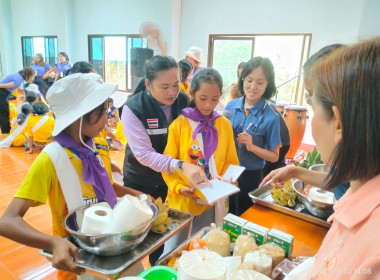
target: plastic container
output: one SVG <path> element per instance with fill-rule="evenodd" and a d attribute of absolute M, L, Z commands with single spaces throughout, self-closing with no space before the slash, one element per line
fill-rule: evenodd
<path fill-rule="evenodd" d="M 138 277 L 143 278 L 147 280 L 177 280 L 177 271 L 169 267 L 165 266 L 154 266 L 152 267 L 147 269 L 138 275 Z"/>

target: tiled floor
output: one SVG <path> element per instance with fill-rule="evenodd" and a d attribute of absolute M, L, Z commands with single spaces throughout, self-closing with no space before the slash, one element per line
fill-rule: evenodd
<path fill-rule="evenodd" d="M 0 236 L 0 280 L 29 279 L 42 279 L 47 280 L 52 279 L 56 279 L 56 272 L 49 261 L 40 255 L 38 249 L 31 248 L 14 242 Z M 30 155 L 25 152 L 23 148 L 7 148 L 5 149 L 0 149 L 0 216 L 3 214 L 26 174 L 30 166 L 37 155 L 35 154 Z M 48 205 L 38 207 L 29 209 L 25 217 L 26 221 L 32 226 L 45 233 L 51 233 L 52 225 L 50 211 Z M 111 156 L 112 160 L 121 167 L 124 156 L 124 151 L 112 151 Z"/>

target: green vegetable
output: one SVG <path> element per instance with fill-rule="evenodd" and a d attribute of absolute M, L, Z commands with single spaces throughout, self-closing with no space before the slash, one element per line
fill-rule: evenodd
<path fill-rule="evenodd" d="M 318 164 L 321 164 L 322 162 L 320 154 L 316 149 L 317 148 L 313 148 L 313 150 L 307 154 L 306 158 L 301 162 L 299 163 L 295 163 L 296 166 L 298 166 L 309 169 L 310 166 Z"/>

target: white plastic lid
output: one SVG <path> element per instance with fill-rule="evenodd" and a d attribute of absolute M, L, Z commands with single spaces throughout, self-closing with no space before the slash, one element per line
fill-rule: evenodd
<path fill-rule="evenodd" d="M 189 280 L 214 280 L 225 279 L 226 269 L 226 265 L 222 257 L 218 254 L 212 251 L 206 250 L 193 250 L 181 256 L 179 260 L 178 271 L 178 279 Z"/>

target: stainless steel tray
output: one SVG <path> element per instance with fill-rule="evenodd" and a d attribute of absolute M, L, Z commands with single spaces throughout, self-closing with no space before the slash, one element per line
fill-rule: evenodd
<path fill-rule="evenodd" d="M 182 253 L 182 251 L 187 250 L 191 241 L 197 238 L 204 238 L 211 229 L 211 228 L 212 227 L 208 226 L 201 229 L 181 244 L 176 248 L 170 252 L 163 256 L 158 260 L 157 259 L 156 265 L 162 265 L 167 266 L 168 262 L 174 257 L 180 257 Z"/>
<path fill-rule="evenodd" d="M 253 202 L 275 210 L 295 217 L 327 228 L 331 228 L 331 224 L 324 220 L 311 214 L 307 211 L 302 203 L 298 201 L 294 208 L 285 207 L 278 204 L 274 202 L 273 198 L 272 198 L 270 190 L 271 186 L 268 184 L 262 187 L 250 192 L 249 195 Z"/>
<path fill-rule="evenodd" d="M 193 218 L 193 215 L 189 213 L 174 209 L 169 209 L 169 215 L 173 220 L 172 224 L 169 227 L 167 232 L 162 235 L 151 232 L 149 232 L 147 236 L 141 244 L 131 251 L 117 256 L 99 256 L 79 248 L 79 258 L 85 262 L 82 263 L 77 263 L 77 265 L 86 269 L 86 273 L 109 279 L 115 279 L 125 270 L 133 264 L 137 262 L 153 252 L 166 242 L 170 238 L 188 225 L 189 225 Z M 52 258 L 52 253 L 40 250 L 40 254 L 48 258 Z"/>

